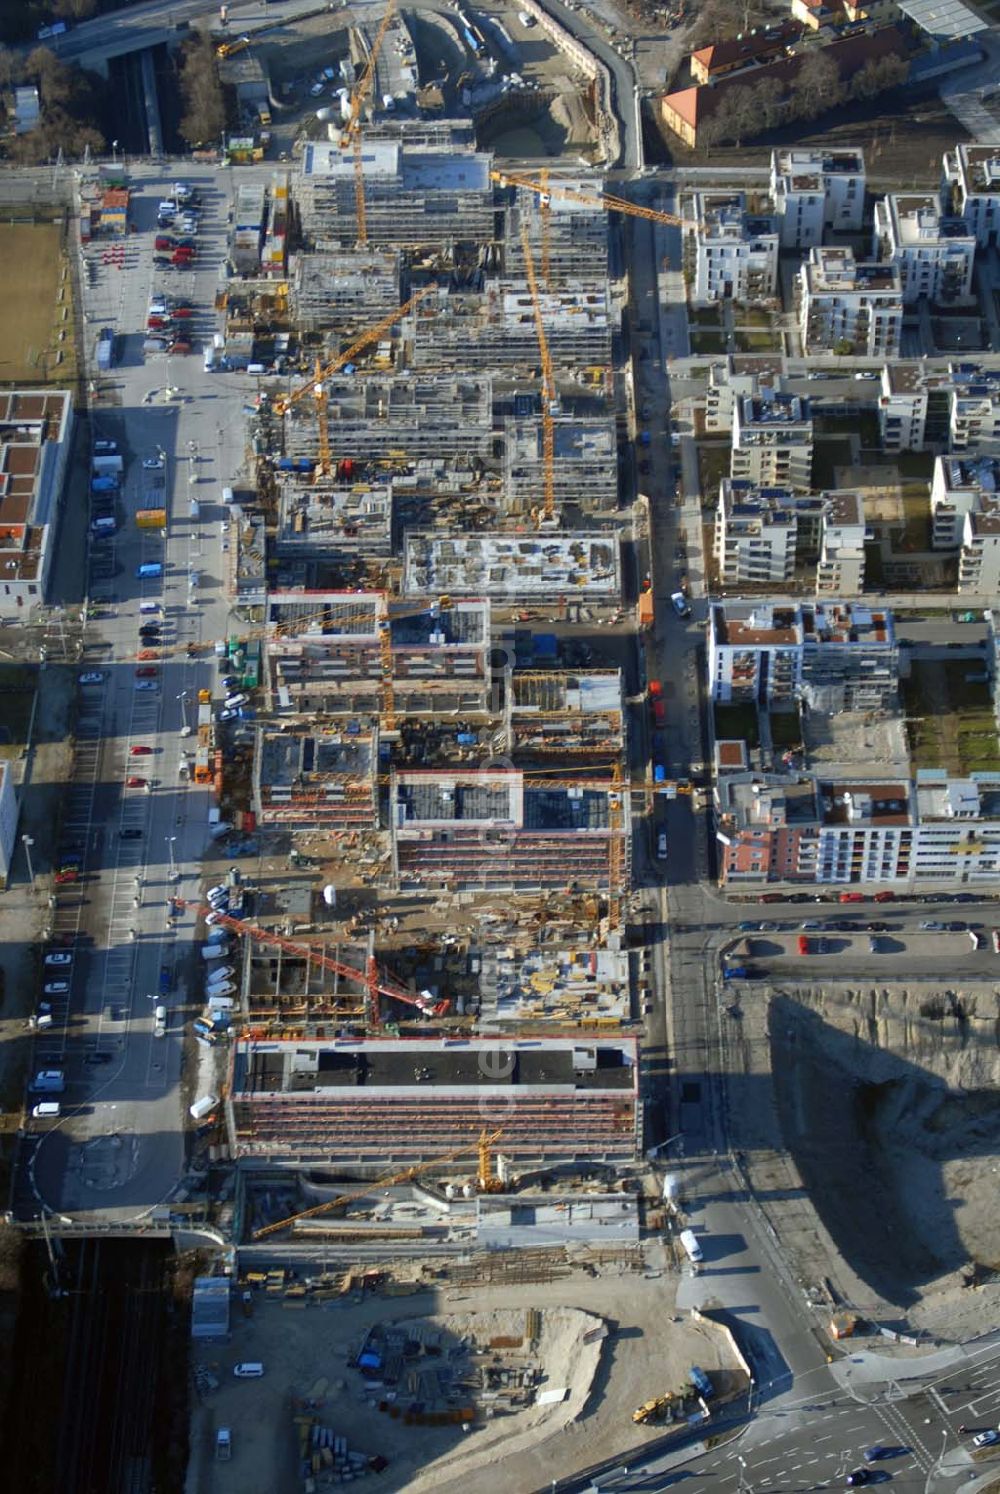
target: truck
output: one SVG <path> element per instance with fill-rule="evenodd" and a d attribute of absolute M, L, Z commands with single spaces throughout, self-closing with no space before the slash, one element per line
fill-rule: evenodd
<path fill-rule="evenodd" d="M 164 508 L 138 509 L 135 516 L 136 526 L 142 529 L 162 529 L 167 527 L 167 514 Z"/>
<path fill-rule="evenodd" d="M 108 372 L 114 366 L 114 331 L 110 328 L 104 328 L 99 332 L 96 344 L 96 363 L 99 372 Z"/>
<path fill-rule="evenodd" d="M 693 1365 L 689 1371 L 689 1379 L 696 1392 L 705 1400 L 711 1399 L 714 1394 L 714 1387 L 705 1372 L 698 1365 Z"/>
<path fill-rule="evenodd" d="M 218 1461 L 228 1461 L 231 1457 L 231 1432 L 229 1427 L 219 1427 L 216 1434 L 216 1450 L 215 1454 Z"/>
<path fill-rule="evenodd" d="M 703 1261 L 703 1253 L 699 1242 L 693 1231 L 689 1229 L 683 1229 L 678 1237 L 681 1246 L 692 1263 L 697 1264 Z"/>

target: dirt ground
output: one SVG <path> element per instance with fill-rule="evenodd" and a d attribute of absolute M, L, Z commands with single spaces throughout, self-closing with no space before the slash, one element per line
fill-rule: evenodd
<path fill-rule="evenodd" d="M 829 1278 L 844 1301 L 885 1322 L 906 1322 L 950 1340 L 1000 1320 L 1000 1287 L 970 1288 L 964 1284 L 974 1262 L 984 1274 L 1000 1270 L 995 1218 L 995 1177 L 1000 1149 L 1000 1061 L 995 1040 L 1000 988 L 983 984 L 953 992 L 928 987 L 829 985 L 823 989 L 788 987 L 771 997 L 747 997 L 737 1031 L 728 1037 L 734 1128 L 744 1139 L 744 1165 L 763 1206 L 793 1258 L 803 1284 L 816 1288 Z"/>
<path fill-rule="evenodd" d="M 59 315 L 56 300 L 61 259 L 61 226 L 52 224 L 0 223 L 0 263 L 18 266 L 18 273 L 0 281 L 0 317 L 4 330 L 4 358 L 0 368 L 0 378 L 5 383 L 37 379 L 42 368 L 39 356 L 54 349 L 55 318 Z"/>
<path fill-rule="evenodd" d="M 646 1276 L 603 1267 L 599 1276 L 512 1287 L 421 1293 L 412 1297 L 355 1299 L 292 1310 L 258 1295 L 252 1320 L 234 1316 L 229 1344 L 204 1346 L 194 1358 L 214 1370 L 222 1384 L 194 1410 L 187 1494 L 283 1493 L 301 1490 L 292 1417 L 296 1397 L 315 1399 L 317 1419 L 359 1452 L 387 1456 L 390 1467 L 378 1477 L 379 1489 L 495 1494 L 497 1458 L 504 1457 L 504 1487 L 528 1489 L 599 1460 L 611 1445 L 620 1450 L 662 1434 L 662 1427 L 632 1427 L 630 1411 L 650 1397 L 683 1383 L 693 1363 L 710 1372 L 730 1367 L 728 1348 L 710 1324 L 672 1318 L 676 1277 L 650 1272 Z M 410 1426 L 378 1409 L 378 1392 L 368 1394 L 350 1361 L 372 1324 L 418 1322 L 418 1331 L 433 1328 L 444 1347 L 474 1333 L 482 1343 L 498 1333 L 520 1335 L 528 1309 L 541 1310 L 542 1332 L 539 1348 L 547 1388 L 570 1390 L 566 1401 L 479 1424 L 474 1430 Z M 216 1427 L 230 1426 L 234 1453 L 229 1465 L 216 1464 L 212 1455 Z M 248 1358 L 263 1361 L 266 1374 L 259 1380 L 235 1380 L 231 1366 Z M 609 1321 L 612 1331 L 603 1341 L 584 1346 L 581 1334 L 601 1319 Z"/>

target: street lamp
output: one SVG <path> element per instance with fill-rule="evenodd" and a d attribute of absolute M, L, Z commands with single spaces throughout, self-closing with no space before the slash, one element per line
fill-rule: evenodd
<path fill-rule="evenodd" d="M 35 885 L 35 878 L 30 851 L 35 842 L 29 834 L 24 834 L 21 838 L 25 850 L 30 882 L 33 889 Z"/>
<path fill-rule="evenodd" d="M 177 880 L 177 872 L 173 846 L 177 836 L 169 836 L 165 838 L 168 846 L 169 860 L 169 876 L 171 881 Z"/>

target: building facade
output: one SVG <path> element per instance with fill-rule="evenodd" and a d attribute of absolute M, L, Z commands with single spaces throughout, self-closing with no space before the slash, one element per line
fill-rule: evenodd
<path fill-rule="evenodd" d="M 997 243 L 1000 236 L 1000 147 L 962 142 L 943 156 L 944 175 L 942 196 L 945 210 L 961 216 L 979 246 L 984 248 Z"/>
<path fill-rule="evenodd" d="M 70 391 L 11 390 L 0 393 L 0 619 L 22 618 L 30 609 L 45 602 L 63 499 L 73 433 L 73 403 Z"/>
<path fill-rule="evenodd" d="M 976 239 L 962 219 L 945 216 L 935 195 L 929 194 L 892 194 L 875 202 L 874 251 L 879 260 L 896 264 L 899 269 L 904 303 L 909 304 L 924 298 L 932 302 L 951 303 L 967 300 L 971 294 Z"/>
<path fill-rule="evenodd" d="M 893 263 L 858 263 L 851 247 L 812 247 L 807 261 L 801 266 L 796 283 L 800 333 L 803 349 L 808 354 L 834 352 L 886 359 L 899 357 L 903 317 L 902 287 L 899 267 Z"/>
<path fill-rule="evenodd" d="M 734 403 L 731 474 L 733 479 L 745 479 L 760 487 L 789 487 L 802 491 L 810 491 L 812 478 L 813 420 L 809 398 L 765 389 L 759 397 L 746 397 Z"/>
<path fill-rule="evenodd" d="M 730 299 L 742 302 L 770 300 L 776 293 L 779 244 L 776 223 L 772 215 L 748 210 L 745 193 L 694 193 L 692 208 L 696 227 L 688 237 L 686 251 L 693 263 L 692 299 L 697 303 L 708 303 Z"/>
<path fill-rule="evenodd" d="M 825 151 L 797 148 L 771 151 L 771 194 L 778 223 L 781 249 L 809 249 L 822 243 L 825 231 L 858 232 L 862 227 L 865 203 L 865 169 L 863 153 L 859 149 L 845 148 Z"/>

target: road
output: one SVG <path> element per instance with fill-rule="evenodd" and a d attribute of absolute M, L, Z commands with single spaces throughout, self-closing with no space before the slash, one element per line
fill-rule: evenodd
<path fill-rule="evenodd" d="M 201 859 L 209 842 L 210 791 L 179 780 L 182 753 L 195 745 L 180 729 L 193 722 L 198 689 L 217 686 L 213 654 L 188 659 L 185 645 L 225 637 L 230 610 L 223 575 L 230 559 L 220 488 L 231 483 L 243 459 L 241 407 L 251 380 L 205 373 L 199 349 L 214 333 L 214 296 L 227 228 L 229 175 L 195 167 L 184 176 L 202 195 L 203 215 L 194 270 L 154 271 L 151 255 L 156 205 L 171 181 L 149 165 L 133 170 L 137 232 L 125 240 L 121 259 L 100 245 L 85 251 L 96 267 L 84 280 L 88 332 L 113 325 L 119 338 L 111 401 L 95 405 L 91 435 L 116 440 L 127 462 L 115 540 L 90 547 L 89 596 L 99 615 L 88 630 L 85 670 L 99 672 L 100 682 L 80 686 L 79 754 L 63 817 L 63 844 L 84 858 L 84 879 L 78 888 L 60 888 L 53 933 L 75 940 L 69 1006 L 56 1004 L 53 1027 L 39 1040 L 36 1067 L 63 1067 L 67 1078 L 63 1119 L 44 1135 L 33 1156 L 33 1180 L 39 1196 L 54 1213 L 75 1218 L 99 1215 L 105 1221 L 139 1217 L 170 1194 L 184 1170 L 184 1106 L 206 1077 L 182 1076 L 183 1003 L 201 995 L 188 989 L 194 917 L 190 911 L 168 928 L 167 901 L 175 890 L 188 899 L 198 896 Z M 196 347 L 189 357 L 142 356 L 146 311 L 153 295 L 166 291 L 191 301 L 196 313 L 187 323 Z M 165 654 L 152 681 L 137 677 L 140 623 L 160 622 Z M 135 526 L 135 510 L 164 504 L 169 512 L 167 537 Z M 160 998 L 168 1007 L 168 1036 L 153 1036 L 153 1012 Z M 145 562 L 162 562 L 162 579 L 138 580 L 136 569 Z M 199 498 L 199 518 L 191 519 L 190 495 Z M 140 613 L 141 602 L 161 611 Z M 145 781 L 126 788 L 129 775 Z"/>

